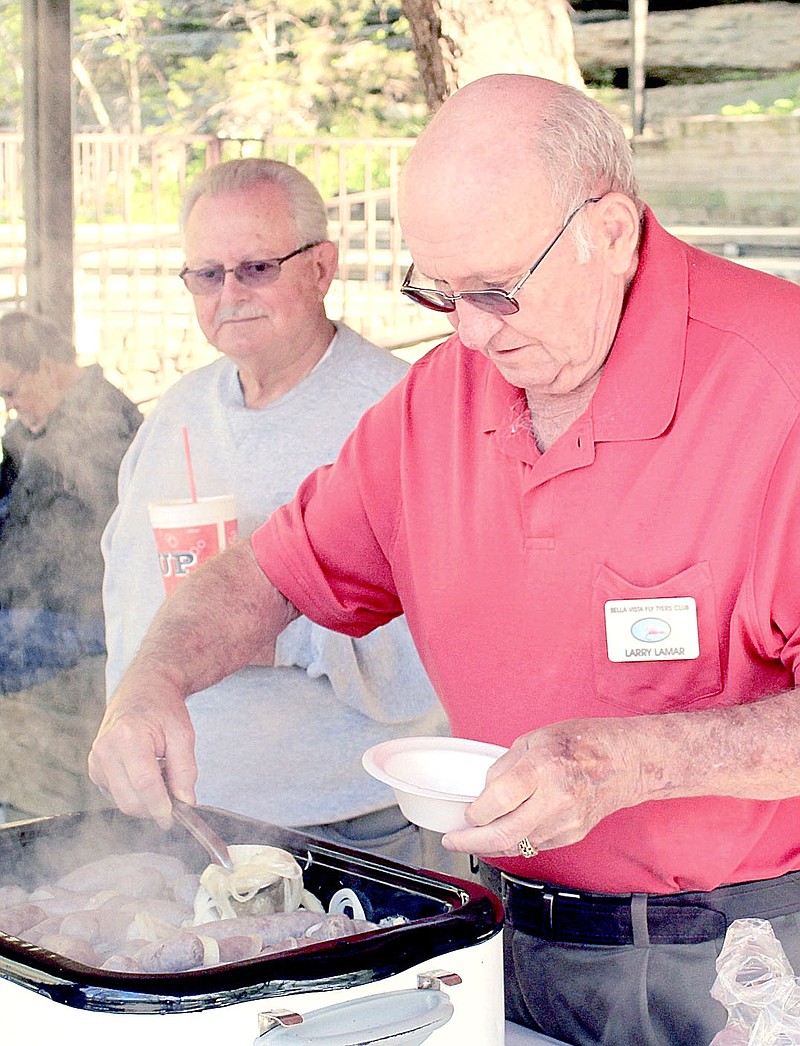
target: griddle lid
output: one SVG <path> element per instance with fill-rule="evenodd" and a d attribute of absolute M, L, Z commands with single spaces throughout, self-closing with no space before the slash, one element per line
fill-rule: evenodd
<path fill-rule="evenodd" d="M 393 1046 L 418 1046 L 426 1041 L 431 1034 L 449 1021 L 453 1013 L 453 1006 L 447 994 L 439 990 L 416 990 L 412 989 L 368 996 L 319 1009 L 303 1016 L 301 1023 L 284 1026 L 276 1025 L 261 1034 L 255 1041 L 254 1046 L 354 1046 L 389 1043 Z"/>

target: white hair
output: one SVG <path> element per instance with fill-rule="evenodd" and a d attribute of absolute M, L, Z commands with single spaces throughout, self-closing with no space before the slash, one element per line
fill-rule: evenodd
<path fill-rule="evenodd" d="M 575 88 L 563 87 L 543 109 L 532 145 L 537 159 L 541 164 L 551 185 L 553 202 L 561 209 L 564 219 L 585 200 L 611 192 L 619 192 L 633 200 L 639 213 L 643 214 L 643 204 L 639 197 L 633 166 L 631 149 L 621 125 L 607 109 Z M 583 210 L 574 219 L 567 234 L 573 236 L 581 263 L 588 260 L 592 247 Z"/>
<path fill-rule="evenodd" d="M 181 228 L 185 229 L 188 218 L 194 205 L 201 196 L 233 192 L 262 184 L 277 185 L 285 191 L 299 244 L 328 240 L 328 220 L 325 205 L 319 192 L 312 182 L 296 168 L 276 160 L 264 158 L 242 158 L 223 162 L 208 168 L 195 178 L 183 198 L 180 217 Z"/>

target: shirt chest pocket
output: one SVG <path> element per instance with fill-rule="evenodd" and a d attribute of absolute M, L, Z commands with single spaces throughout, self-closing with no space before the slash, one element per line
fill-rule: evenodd
<path fill-rule="evenodd" d="M 709 564 L 699 563 L 655 585 L 636 585 L 604 564 L 597 569 L 592 594 L 592 630 L 594 683 L 597 697 L 611 705 L 640 713 L 655 713 L 688 708 L 722 691 L 722 674 L 716 605 Z M 683 646 L 670 646 L 664 636 L 669 630 L 670 612 L 679 614 L 680 626 L 693 633 L 695 612 L 699 656 L 682 656 Z M 607 604 L 620 608 L 619 617 L 607 613 Z M 670 608 L 668 613 L 660 614 L 660 607 Z M 685 652 L 690 655 L 694 652 L 688 643 Z"/>

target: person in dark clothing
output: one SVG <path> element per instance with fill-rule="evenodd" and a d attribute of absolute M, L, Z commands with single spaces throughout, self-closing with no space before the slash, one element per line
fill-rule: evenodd
<path fill-rule="evenodd" d="M 120 462 L 142 419 L 139 409 L 104 377 L 100 366 L 79 367 L 73 345 L 48 319 L 20 310 L 0 317 L 0 393 L 13 417 L 3 436 L 0 472 L 0 798 L 11 813 L 52 814 L 87 808 L 101 800 L 85 773 L 86 756 L 104 708 L 104 637 L 100 537 L 116 503 L 116 483 Z"/>

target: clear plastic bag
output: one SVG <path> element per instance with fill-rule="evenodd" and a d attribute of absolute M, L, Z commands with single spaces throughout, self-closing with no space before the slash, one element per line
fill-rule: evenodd
<path fill-rule="evenodd" d="M 728 1010 L 728 1021 L 725 1029 L 716 1035 L 709 1046 L 800 1046 L 800 984 L 769 921 L 757 919 L 741 919 L 730 924 L 716 965 L 717 976 L 710 994 Z"/>

